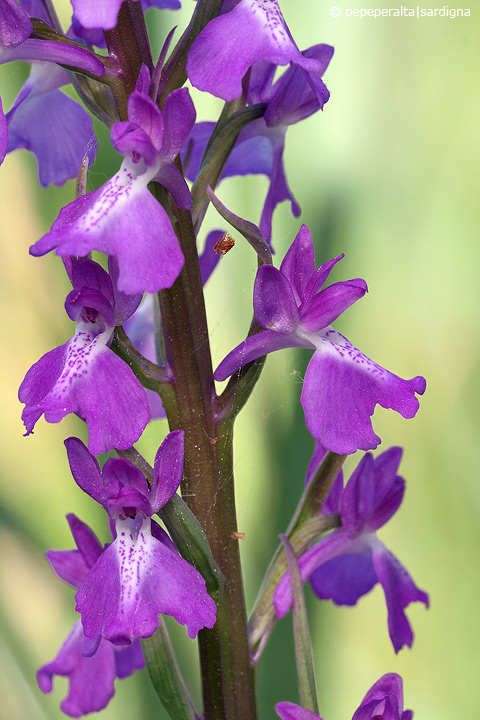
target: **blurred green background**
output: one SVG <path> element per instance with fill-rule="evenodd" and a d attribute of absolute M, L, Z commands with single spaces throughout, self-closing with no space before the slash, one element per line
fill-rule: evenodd
<path fill-rule="evenodd" d="M 345 18 L 345 7 L 361 7 L 335 0 L 343 14 L 332 19 L 329 2 L 283 0 L 282 10 L 300 49 L 322 41 L 335 46 L 335 56 L 324 78 L 332 96 L 324 111 L 288 130 L 285 162 L 289 181 L 315 239 L 318 263 L 341 252 L 347 253 L 332 279 L 365 278 L 371 292 L 336 322 L 336 328 L 377 362 L 406 378 L 422 373 L 429 383 L 417 417 L 410 421 L 378 408 L 373 422 L 385 448 L 401 444 L 405 449 L 401 470 L 408 482 L 404 506 L 379 536 L 409 569 L 417 584 L 430 593 L 431 609 L 415 604 L 407 610 L 416 635 L 413 647 L 395 656 L 388 638 L 384 597 L 378 586 L 353 609 L 318 602 L 307 589 L 321 713 L 325 720 L 348 720 L 369 687 L 385 672 L 398 671 L 404 678 L 406 704 L 419 720 L 447 720 L 480 717 L 479 598 L 480 492 L 477 466 L 478 424 L 480 177 L 480 30 L 478 1 L 470 4 L 471 18 Z M 58 257 L 30 258 L 27 248 L 48 229 L 61 206 L 73 199 L 73 185 L 43 190 L 37 187 L 35 161 L 24 150 L 8 156 L 0 172 L 1 300 L 1 369 L 0 662 L 0 719 L 35 720 L 64 717 L 57 707 L 66 690 L 66 681 L 58 678 L 52 696 L 42 696 L 35 683 L 35 668 L 51 660 L 74 622 L 73 592 L 53 575 L 42 555 L 47 548 L 70 548 L 72 543 L 64 516 L 73 510 L 107 541 L 103 513 L 75 486 L 68 469 L 62 439 L 73 434 L 85 437 L 81 421 L 70 417 L 57 426 L 39 421 L 34 435 L 24 439 L 16 391 L 26 371 L 41 355 L 69 338 L 73 327 L 62 309 L 67 286 Z M 270 357 L 260 383 L 236 427 L 236 472 L 238 488 L 238 528 L 247 534 L 241 545 L 246 576 L 247 603 L 251 607 L 263 572 L 299 496 L 313 443 L 305 428 L 299 397 L 308 353 L 284 351 Z M 249 322 L 256 260 L 239 237 L 236 246 L 222 261 L 206 290 L 213 356 L 216 363 L 243 338 Z M 262 720 L 274 718 L 273 703 L 283 700 L 298 702 L 290 615 L 278 625 L 261 660 L 258 685 Z M 164 718 L 145 674 L 117 683 L 117 695 L 101 716 L 107 720 Z M 233 211 L 257 222 L 267 185 L 266 179 L 249 177 L 221 184 L 219 196 Z M 274 216 L 274 240 L 278 263 L 300 226 L 284 203 Z M 185 0 L 182 12 L 148 12 L 157 51 L 171 25 L 184 26 L 194 3 Z M 19 63 L 1 67 L 0 92 L 8 110 L 27 71 Z M 119 158 L 103 148 L 90 175 L 91 189 L 103 183 L 118 167 Z M 187 677 L 195 684 L 194 648 L 182 630 L 173 629 Z M 138 445 L 151 460 L 166 431 L 165 423 L 155 422 Z M 215 119 L 220 103 L 198 93 L 199 119 Z M 204 229 L 222 226 L 210 209 Z M 69 16 L 68 3 L 58 3 L 66 26 Z"/>

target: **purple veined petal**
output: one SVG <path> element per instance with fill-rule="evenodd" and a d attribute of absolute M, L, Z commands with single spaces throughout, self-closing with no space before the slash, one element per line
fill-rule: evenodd
<path fill-rule="evenodd" d="M 289 201 L 291 206 L 291 212 L 294 217 L 299 217 L 301 210 L 295 198 L 288 185 L 285 174 L 283 162 L 284 140 L 284 131 L 282 131 L 282 137 L 278 137 L 273 150 L 273 160 L 272 169 L 270 177 L 270 183 L 259 224 L 260 229 L 267 240 L 271 240 L 272 230 L 272 221 L 273 213 L 277 205 L 284 201 Z"/>
<path fill-rule="evenodd" d="M 283 334 L 289 334 L 294 330 L 299 320 L 299 316 L 292 289 L 286 277 L 275 267 L 264 265 L 258 269 L 255 281 L 253 302 L 256 321 L 264 328 Z"/>
<path fill-rule="evenodd" d="M 98 290 L 87 287 L 73 289 L 67 296 L 65 303 L 65 309 L 69 318 L 75 322 L 83 321 L 99 323 L 103 320 L 103 329 L 109 328 L 113 328 L 115 319 L 114 309 L 102 293 Z"/>
<path fill-rule="evenodd" d="M 153 512 L 155 513 L 171 499 L 179 487 L 182 478 L 184 458 L 184 434 L 183 430 L 180 430 L 169 433 L 159 448 L 155 456 L 153 476 L 151 488 L 150 500 Z"/>
<path fill-rule="evenodd" d="M 214 379 L 218 381 L 223 381 L 246 364 L 263 356 L 271 352 L 291 347 L 311 347 L 305 340 L 297 338 L 294 334 L 287 335 L 283 335 L 277 332 L 269 330 L 265 330 L 247 338 L 247 339 L 231 351 L 219 365 L 214 374 Z"/>
<path fill-rule="evenodd" d="M 108 256 L 108 264 L 109 274 L 112 284 L 114 297 L 115 319 L 115 326 L 123 325 L 135 312 L 138 308 L 143 297 L 143 293 L 139 293 L 134 295 L 127 295 L 118 289 L 118 280 L 119 274 L 118 259 L 114 256 Z"/>
<path fill-rule="evenodd" d="M 274 85 L 265 115 L 265 121 L 268 126 L 287 125 L 296 123 L 308 117 L 323 107 L 329 96 L 328 91 L 318 76 L 315 80 L 320 84 L 313 90 L 310 81 L 311 76 L 306 70 L 296 65 L 290 66 Z M 317 45 L 302 52 L 303 56 L 308 58 L 312 57 L 320 61 L 325 72 L 335 49 L 327 45 Z M 321 91 L 323 85 L 323 96 Z"/>
<path fill-rule="evenodd" d="M 110 458 L 105 464 L 102 471 L 103 481 L 107 489 L 110 484 L 114 487 L 120 487 L 124 486 L 133 488 L 140 493 L 145 496 L 150 492 L 145 478 L 142 472 L 128 461 L 122 458 Z"/>
<path fill-rule="evenodd" d="M 32 34 L 32 24 L 28 16 L 15 0 L 0 0 L 0 46 L 7 47 L 14 47 L 24 42 Z"/>
<path fill-rule="evenodd" d="M 411 577 L 395 556 L 391 553 L 377 540 L 373 547 L 373 562 L 380 583 L 383 589 L 387 606 L 389 634 L 396 654 L 405 646 L 411 647 L 413 642 L 413 632 L 404 610 L 412 602 L 423 602 L 427 608 L 429 604 L 428 594 L 416 587 Z"/>
<path fill-rule="evenodd" d="M 16 47 L 0 48 L 0 64 L 17 60 L 22 60 L 27 62 L 38 61 L 45 61 L 57 63 L 67 66 L 73 70 L 77 69 L 86 71 L 97 77 L 102 77 L 106 71 L 101 60 L 86 49 L 66 42 L 60 42 L 47 40 L 27 39 Z"/>
<path fill-rule="evenodd" d="M 88 713 L 102 710 L 114 695 L 115 663 L 115 648 L 106 641 L 102 640 L 95 654 L 91 657 L 84 657 L 82 653 L 85 645 L 85 639 L 80 621 L 78 621 L 53 661 L 41 667 L 37 673 L 37 681 L 41 691 L 45 693 L 51 693 L 53 686 L 53 677 L 56 675 L 69 677 L 69 687 L 67 696 L 60 705 L 62 711 L 69 716 L 78 718 Z"/>
<path fill-rule="evenodd" d="M 158 626 L 158 613 L 172 615 L 180 624 L 186 624 L 189 637 L 194 638 L 202 627 L 214 627 L 216 608 L 214 602 L 206 592 L 205 582 L 199 573 L 183 559 L 152 537 L 149 517 L 142 522 L 141 528 L 135 527 L 135 521 L 117 521 L 117 538 L 104 552 L 87 576 L 76 594 L 76 608 L 81 613 L 84 632 L 87 637 L 94 638 L 100 635 L 116 645 L 129 645 L 135 637 L 150 637 Z"/>
<path fill-rule="evenodd" d="M 88 567 L 92 567 L 98 558 L 102 551 L 103 547 L 94 533 L 89 526 L 71 513 L 66 516 L 74 540 L 80 553 L 83 557 Z"/>
<path fill-rule="evenodd" d="M 391 714 L 381 715 L 388 720 L 407 720 L 402 712 L 403 706 L 403 685 L 401 677 L 394 673 L 390 673 L 381 677 L 372 687 L 367 693 L 353 716 L 352 720 L 372 720 L 376 715 L 375 708 L 379 704 L 388 700 L 391 708 L 397 714 Z M 364 709 L 370 707 L 370 714 L 366 715 Z M 371 712 L 373 708 L 375 715 Z"/>
<path fill-rule="evenodd" d="M 146 94 L 135 91 L 128 97 L 128 119 L 144 131 L 150 139 L 157 152 L 160 151 L 164 142 L 164 120 L 161 112 L 158 106 Z"/>
<path fill-rule="evenodd" d="M 80 198 L 62 209 L 51 230 L 30 248 L 30 253 L 36 256 L 43 255 L 55 248 L 58 255 L 63 256 L 74 255 L 83 256 L 95 249 L 117 257 L 119 266 L 118 288 L 125 293 L 134 295 L 143 292 L 156 292 L 162 288 L 170 287 L 178 276 L 183 265 L 184 258 L 167 214 L 160 204 L 153 197 L 146 187 L 153 170 L 135 177 L 132 173 L 129 162 L 125 160 L 119 172 L 101 188 Z"/>
<path fill-rule="evenodd" d="M 72 4 L 75 18 L 82 26 L 88 29 L 99 28 L 106 30 L 111 30 L 116 26 L 118 15 L 122 0 L 103 0 L 98 3 L 92 3 L 91 0 L 72 0 Z"/>
<path fill-rule="evenodd" d="M 73 478 L 79 487 L 93 499 L 103 505 L 105 493 L 104 483 L 99 465 L 95 457 L 92 456 L 82 441 L 75 437 L 70 437 L 64 441 L 68 459 Z"/>
<path fill-rule="evenodd" d="M 170 164 L 162 164 L 159 169 L 154 179 L 166 188 L 170 193 L 178 206 L 183 209 L 191 209 L 192 205 L 192 201 L 190 191 L 181 172 L 177 168 Z"/>
<path fill-rule="evenodd" d="M 302 555 L 299 559 L 299 567 L 303 583 L 309 579 L 315 569 L 337 555 L 344 553 L 348 553 L 354 545 L 354 541 L 349 540 L 341 528 L 338 528 L 329 535 L 313 546 Z M 289 574 L 288 572 L 283 575 L 276 588 L 273 602 L 277 618 L 281 618 L 285 616 L 289 610 L 292 604 L 292 594 Z M 360 543 L 357 542 L 356 547 L 360 548 Z"/>
<path fill-rule="evenodd" d="M 43 413 L 42 404 L 45 397 L 51 392 L 62 373 L 69 348 L 69 342 L 47 353 L 30 368 L 20 386 L 18 394 L 19 400 L 26 405 L 22 413 L 22 417 L 26 430 L 25 436 L 31 434 L 36 423 Z"/>
<path fill-rule="evenodd" d="M 267 129 L 263 118 L 259 118 L 242 129 L 222 172 L 221 179 L 237 176 L 242 176 L 250 174 L 265 174 L 270 180 L 273 170 L 275 145 L 278 138 L 278 132 Z"/>
<path fill-rule="evenodd" d="M 181 88 L 174 91 L 167 96 L 162 112 L 165 125 L 165 132 L 162 150 L 162 156 L 166 161 L 171 163 L 176 157 L 185 143 L 194 126 L 196 117 L 196 111 L 188 90 L 185 88 Z"/>
<path fill-rule="evenodd" d="M 367 290 L 367 286 L 364 280 L 360 279 L 355 279 L 348 281 L 343 281 L 333 284 L 322 290 L 317 294 L 313 298 L 302 310 L 300 323 L 302 328 L 308 332 L 316 332 L 327 327 L 347 309 L 358 300 L 363 297 Z"/>
<path fill-rule="evenodd" d="M 2 164 L 6 154 L 8 145 L 8 127 L 6 118 L 4 114 L 3 109 L 2 102 L 0 96 L 0 165 Z"/>
<path fill-rule="evenodd" d="M 374 462 L 373 456 L 368 452 L 361 460 L 348 482 L 344 490 L 341 501 L 341 510 L 342 528 L 349 538 L 353 539 L 359 535 L 364 529 L 374 510 L 375 488 Z"/>
<path fill-rule="evenodd" d="M 275 709 L 281 720 L 322 720 L 321 717 L 312 711 L 303 708 L 291 702 L 280 702 L 275 705 Z"/>
<path fill-rule="evenodd" d="M 277 68 L 276 64 L 266 61 L 261 61 L 251 66 L 248 83 L 247 98 L 247 103 L 250 105 L 265 102 L 269 102 L 274 91 L 272 84 Z"/>
<path fill-rule="evenodd" d="M 342 554 L 328 560 L 317 568 L 310 577 L 311 586 L 318 598 L 325 600 L 331 600 L 337 605 L 353 606 L 357 603 L 358 599 L 368 593 L 376 584 L 378 580 L 373 564 L 371 552 L 364 553 Z"/>
<path fill-rule="evenodd" d="M 112 307 L 115 303 L 112 281 L 107 272 L 96 262 L 86 258 L 74 258 L 71 265 L 72 279 L 72 284 L 74 288 L 80 288 L 84 287 L 98 290 L 107 300 Z"/>
<path fill-rule="evenodd" d="M 307 426 L 313 437 L 321 442 L 327 449 L 340 454 L 350 454 L 359 449 L 366 450 L 375 449 L 381 440 L 373 431 L 370 418 L 377 404 L 397 411 L 405 418 L 412 418 L 417 412 L 419 404 L 415 394 L 423 394 L 426 384 L 424 378 L 418 376 L 410 380 L 404 380 L 373 362 L 350 343 L 344 336 L 330 328 L 317 335 L 310 335 L 311 340 L 317 342 L 317 349 L 309 363 L 305 376 L 301 398 Z"/>
<path fill-rule="evenodd" d="M 96 143 L 92 120 L 82 107 L 56 88 L 48 92 L 36 92 L 33 87 L 23 98 L 19 97 L 7 115 L 9 134 L 8 152 L 23 148 L 35 154 L 38 165 L 39 180 L 43 187 L 53 184 L 59 186 L 78 175 L 82 161 L 87 154 L 92 165 L 95 159 Z"/>
<path fill-rule="evenodd" d="M 315 261 L 313 241 L 310 231 L 306 225 L 302 225 L 293 242 L 290 246 L 281 264 L 280 269 L 281 273 L 287 278 L 294 292 L 296 302 L 298 306 L 303 302 L 306 288 L 310 279 L 315 272 Z"/>
<path fill-rule="evenodd" d="M 293 62 L 313 71 L 319 69 L 320 63 L 313 59 L 306 59 L 301 54 L 291 37 L 276 0 L 241 0 L 231 11 L 212 20 L 202 31 L 193 44 L 188 56 L 186 68 L 188 77 L 193 86 L 228 101 L 240 97 L 242 90 L 242 80 L 249 67 L 260 61 L 268 61 L 278 65 L 284 65 Z M 226 66 L 230 72 L 225 72 Z"/>
<path fill-rule="evenodd" d="M 105 505 L 108 512 L 112 518 L 118 519 L 118 517 L 130 517 L 132 512 L 140 513 L 148 517 L 152 511 L 149 500 L 144 495 L 134 488 L 130 487 L 122 487 L 118 493 L 108 499 Z"/>

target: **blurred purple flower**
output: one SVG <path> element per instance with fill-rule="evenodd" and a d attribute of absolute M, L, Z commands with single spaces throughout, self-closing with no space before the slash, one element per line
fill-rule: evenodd
<path fill-rule="evenodd" d="M 408 572 L 377 537 L 376 533 L 397 511 L 403 499 L 405 482 L 397 473 L 402 453 L 401 448 L 394 447 L 375 458 L 369 453 L 364 456 L 341 494 L 337 481 L 333 487 L 323 512 L 340 513 L 342 525 L 309 549 L 298 560 L 303 581 L 309 580 L 315 593 L 322 599 L 331 599 L 338 605 L 355 605 L 359 598 L 371 590 L 378 581 L 381 585 L 386 598 L 389 634 L 396 653 L 404 646 L 412 647 L 413 633 L 404 611 L 411 602 L 422 602 L 428 607 L 428 595 L 416 587 Z M 289 576 L 287 572 L 277 586 L 274 601 L 277 617 L 283 617 L 289 610 L 292 600 Z"/>
<path fill-rule="evenodd" d="M 72 5 L 74 10 L 73 19 L 73 24 L 77 23 L 87 29 L 97 29 L 108 30 L 112 29 L 116 26 L 119 12 L 123 0 L 98 0 L 94 3 L 90 0 L 72 0 Z M 156 7 L 160 9 L 170 9 L 175 10 L 181 7 L 179 0 L 141 0 L 142 7 L 145 12 L 150 7 Z"/>
<path fill-rule="evenodd" d="M 367 292 L 366 283 L 361 279 L 339 282 L 323 288 L 333 267 L 344 255 L 325 262 L 315 271 L 314 249 L 310 231 L 303 225 L 278 270 L 269 264 L 260 267 L 256 277 L 254 291 L 254 308 L 256 320 L 264 330 L 248 338 L 238 346 L 224 359 L 215 372 L 215 379 L 221 381 L 248 363 L 270 352 L 290 347 L 304 347 L 315 351 L 306 371 L 301 398 L 307 426 L 312 435 L 327 449 L 340 454 L 376 448 L 381 439 L 373 432 L 371 420 L 376 404 L 396 410 L 405 418 L 412 418 L 420 407 L 414 393 L 423 394 L 426 383 L 423 377 L 417 376 L 410 380 L 404 380 L 376 364 L 351 344 L 345 337 L 333 329 L 329 324 Z"/>

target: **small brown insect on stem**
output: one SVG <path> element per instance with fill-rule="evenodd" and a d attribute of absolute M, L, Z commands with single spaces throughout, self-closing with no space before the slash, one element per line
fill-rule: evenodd
<path fill-rule="evenodd" d="M 231 535 L 231 538 L 234 539 L 245 539 L 246 537 L 246 533 L 238 531 L 234 531 Z"/>
<path fill-rule="evenodd" d="M 235 240 L 233 238 L 230 234 L 226 232 L 216 243 L 213 248 L 213 251 L 218 255 L 224 256 L 235 244 Z"/>

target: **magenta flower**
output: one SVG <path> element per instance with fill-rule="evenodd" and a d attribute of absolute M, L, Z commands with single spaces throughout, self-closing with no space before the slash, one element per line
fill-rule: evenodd
<path fill-rule="evenodd" d="M 94 3 L 90 0 L 72 0 L 72 3 L 74 11 L 73 20 L 80 24 L 87 29 L 99 29 L 108 30 L 112 29 L 116 26 L 119 11 L 123 0 L 98 0 Z M 179 0 L 140 0 L 144 10 L 150 7 L 156 7 L 160 9 L 177 9 L 181 8 Z"/>
<path fill-rule="evenodd" d="M 388 630 L 396 653 L 404 646 L 412 647 L 413 633 L 404 610 L 412 602 L 422 602 L 428 607 L 429 602 L 428 595 L 417 587 L 406 570 L 377 537 L 376 533 L 397 511 L 403 499 L 405 482 L 397 473 L 402 453 L 401 448 L 396 447 L 384 452 L 375 459 L 369 452 L 364 456 L 341 494 L 338 481 L 334 485 L 323 511 L 331 513 L 340 513 L 342 525 L 309 549 L 298 560 L 303 581 L 310 580 L 314 592 L 322 599 L 331 599 L 338 605 L 355 605 L 359 598 L 371 590 L 378 581 L 381 585 L 385 595 L 388 614 Z M 289 610 L 292 600 L 289 576 L 287 572 L 276 588 L 274 603 L 277 617 L 283 617 Z"/>
<path fill-rule="evenodd" d="M 74 288 L 67 297 L 65 305 L 68 316 L 77 323 L 74 337 L 65 344 L 45 354 L 27 373 L 19 389 L 19 400 L 26 404 L 21 416 L 28 434 L 32 433 L 36 423 L 43 413 L 47 422 L 58 422 L 69 413 L 75 413 L 86 421 L 89 432 L 89 448 L 93 454 L 131 447 L 137 441 L 147 424 L 149 416 L 148 401 L 144 389 L 128 365 L 109 348 L 116 324 L 122 324 L 134 310 L 140 299 L 126 298 L 116 291 L 108 274 L 95 262 L 84 259 L 73 261 L 71 279 Z"/>
<path fill-rule="evenodd" d="M 122 459 L 109 459 L 101 471 L 97 462 L 80 440 L 71 437 L 65 442 L 72 473 L 77 484 L 95 500 L 104 506 L 115 525 L 116 538 L 103 552 L 85 577 L 76 594 L 76 609 L 81 614 L 84 634 L 91 640 L 94 648 L 102 637 L 117 646 L 130 645 L 136 637 L 151 637 L 157 628 L 159 612 L 173 616 L 178 623 L 186 625 L 189 636 L 193 639 L 203 627 L 213 628 L 216 618 L 216 605 L 206 590 L 204 579 L 191 565 L 178 555 L 171 540 L 150 517 L 171 499 L 180 484 L 183 468 L 183 430 L 169 433 L 156 454 L 152 485 L 150 490 L 142 473 L 129 462 Z"/>
<path fill-rule="evenodd" d="M 366 283 L 361 279 L 339 282 L 323 288 L 333 267 L 343 256 L 328 261 L 315 270 L 314 249 L 310 231 L 303 225 L 286 254 L 279 270 L 267 264 L 258 269 L 254 289 L 254 310 L 256 319 L 264 330 L 248 338 L 238 346 L 224 359 L 215 372 L 215 379 L 221 381 L 246 364 L 270 352 L 290 347 L 304 347 L 315 351 L 306 371 L 301 398 L 307 426 L 312 435 L 327 449 L 341 454 L 376 448 L 381 439 L 373 432 L 371 420 L 376 404 L 396 410 L 405 418 L 413 418 L 420 404 L 414 394 L 423 394 L 426 385 L 425 378 L 418 376 L 410 380 L 404 380 L 373 362 L 330 325 L 343 312 L 367 292 Z"/>
<path fill-rule="evenodd" d="M 360 705 L 353 715 L 352 720 L 412 720 L 413 714 L 411 710 L 403 710 L 403 687 L 402 678 L 394 672 L 383 676 L 372 686 L 363 699 Z M 281 702 L 274 707 L 281 720 L 323 720 L 316 713 L 289 702 Z"/>
<path fill-rule="evenodd" d="M 114 678 L 123 678 L 144 667 L 145 663 L 140 643 L 137 639 L 132 645 L 124 648 L 118 648 L 106 640 L 102 639 L 92 654 L 91 643 L 83 633 L 80 620 L 75 625 L 53 661 L 41 667 L 37 673 L 37 681 L 42 692 L 49 693 L 53 690 L 53 679 L 55 675 L 68 677 L 69 689 L 66 697 L 61 704 L 62 711 L 73 718 L 103 709 L 114 695 Z M 102 553 L 102 547 L 90 528 L 72 514 L 66 517 L 78 549 L 67 551 L 47 551 L 46 556 L 56 574 L 67 583 L 76 588 L 80 586 L 83 580 Z"/>
<path fill-rule="evenodd" d="M 153 179 L 168 189 L 181 208 L 191 207 L 191 197 L 183 176 L 172 164 L 195 122 L 195 110 L 187 89 L 179 89 L 170 94 L 162 110 L 147 95 L 149 80 L 148 71 L 144 67 L 137 82 L 137 88 L 128 98 L 129 120 L 114 124 L 111 133 L 111 140 L 116 150 L 125 156 L 119 172 L 100 188 L 76 200 L 61 210 L 50 231 L 29 249 L 32 255 L 41 256 L 54 249 L 62 257 L 73 255 L 84 256 L 94 249 L 118 258 L 119 272 L 118 288 L 127 293 L 154 292 L 172 285 L 183 266 L 184 258 L 167 213 L 146 187 Z"/>

